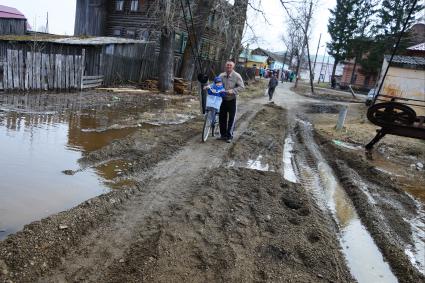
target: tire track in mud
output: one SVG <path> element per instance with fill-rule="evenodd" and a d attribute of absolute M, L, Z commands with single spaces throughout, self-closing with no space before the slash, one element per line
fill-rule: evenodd
<path fill-rule="evenodd" d="M 425 276 L 419 272 L 418 268 L 423 268 L 425 262 L 420 264 L 415 268 L 406 251 L 412 248 L 415 244 L 415 240 L 412 231 L 412 226 L 406 219 L 412 220 L 423 214 L 422 208 L 418 206 L 416 201 L 410 197 L 401 189 L 396 187 L 394 183 L 389 179 L 379 174 L 374 173 L 373 167 L 368 164 L 366 160 L 358 155 L 342 149 L 335 146 L 322 137 L 315 136 L 321 144 L 328 159 L 344 188 L 355 206 L 358 213 L 362 221 L 370 232 L 379 248 L 387 260 L 390 264 L 393 271 L 397 276 L 400 282 L 425 282 Z M 425 239 L 415 239 L 422 242 L 422 246 Z M 422 224 L 425 219 L 422 219 Z"/>
<path fill-rule="evenodd" d="M 410 263 L 403 250 L 398 247 L 396 243 L 407 239 L 411 236 L 401 231 L 411 231 L 407 223 L 403 222 L 399 215 L 394 215 L 395 207 L 386 206 L 385 214 L 377 210 L 372 196 L 367 190 L 373 185 L 379 190 L 380 186 L 370 184 L 365 187 L 360 187 L 364 183 L 355 171 L 342 162 L 338 157 L 345 154 L 336 151 L 334 147 L 330 148 L 316 145 L 313 128 L 311 124 L 302 119 L 297 119 L 294 128 L 293 138 L 297 147 L 295 158 L 301 182 L 307 188 L 313 188 L 313 193 L 322 209 L 328 207 L 334 214 L 338 209 L 338 199 L 331 200 L 338 191 L 326 191 L 329 186 L 337 188 L 339 185 L 334 182 L 340 182 L 341 190 L 345 191 L 350 198 L 362 222 L 366 226 L 367 230 L 356 224 L 359 228 L 365 230 L 362 234 L 368 230 L 372 235 L 363 239 L 371 245 L 371 250 L 375 249 L 376 261 L 382 261 L 380 252 L 390 264 L 392 270 L 400 282 L 419 282 L 425 279 Z M 350 266 L 356 278 L 361 282 L 369 282 L 374 281 L 367 273 L 368 266 L 365 262 L 357 268 L 350 263 L 350 258 L 354 255 L 344 246 L 351 243 L 344 241 L 344 234 L 347 229 L 346 225 L 340 232 L 343 241 L 341 244 L 345 251 Z M 386 266 L 378 262 L 381 267 L 381 273 L 390 278 L 393 276 Z M 390 218 L 398 222 L 399 233 L 395 232 L 391 224 L 386 220 Z M 324 148 L 327 160 L 331 167 L 327 166 L 324 157 L 320 153 Z M 340 227 L 344 220 L 340 216 L 335 223 Z M 326 177 L 336 173 L 335 179 Z M 380 251 L 374 247 L 374 241 Z M 362 240 L 359 236 L 356 241 Z M 378 273 L 378 277 L 374 280 L 380 280 Z M 364 258 L 368 257 L 365 252 Z M 393 281 L 397 280 L 393 277 Z"/>
<path fill-rule="evenodd" d="M 306 189 L 308 189 L 313 195 L 321 209 L 330 216 L 330 221 L 334 223 L 334 227 L 339 231 L 341 246 L 348 264 L 354 277 L 360 282 L 377 282 L 383 280 L 386 282 L 397 282 L 388 265 L 384 261 L 371 236 L 361 224 L 354 208 L 344 191 L 338 180 L 334 175 L 333 170 L 322 156 L 320 148 L 315 142 L 313 134 L 313 126 L 307 121 L 299 118 L 295 118 L 293 129 L 295 130 L 290 136 L 295 140 L 296 148 L 295 160 L 298 168 L 299 178 Z"/>

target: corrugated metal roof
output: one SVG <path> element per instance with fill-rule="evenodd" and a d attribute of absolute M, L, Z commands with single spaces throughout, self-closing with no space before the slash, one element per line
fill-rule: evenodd
<path fill-rule="evenodd" d="M 395 55 L 393 59 L 392 63 L 405 64 L 419 66 L 425 66 L 425 58 L 421 57 L 411 56 L 405 56 Z M 391 56 L 389 55 L 385 55 L 385 60 L 388 62 L 390 60 Z"/>
<path fill-rule="evenodd" d="M 25 20 L 26 18 L 23 13 L 22 13 L 18 10 L 15 8 L 2 5 L 0 5 L 0 18 L 6 18 L 17 19 L 21 19 Z"/>
<path fill-rule="evenodd" d="M 408 48 L 407 49 L 407 50 L 416 51 L 425 51 L 425 42 L 423 43 L 422 43 L 412 46 Z"/>

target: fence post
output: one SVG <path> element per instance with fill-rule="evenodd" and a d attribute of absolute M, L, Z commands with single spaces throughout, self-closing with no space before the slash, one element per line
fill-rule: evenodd
<path fill-rule="evenodd" d="M 338 119 L 336 127 L 336 130 L 339 131 L 343 129 L 344 127 L 345 122 L 348 111 L 348 106 L 344 105 L 341 110 L 340 110 Z"/>
<path fill-rule="evenodd" d="M 81 91 L 83 88 L 83 81 L 85 66 L 85 58 L 86 50 L 84 49 L 82 49 L 81 65 L 80 76 L 81 76 L 80 89 Z"/>

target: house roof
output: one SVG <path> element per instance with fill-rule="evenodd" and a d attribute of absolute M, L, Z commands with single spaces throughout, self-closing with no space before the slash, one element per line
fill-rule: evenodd
<path fill-rule="evenodd" d="M 260 55 L 264 55 L 270 58 L 274 61 L 282 62 L 282 64 L 284 60 L 284 56 L 280 55 L 275 53 L 261 48 L 256 48 L 258 49 L 253 50 L 254 53 Z"/>
<path fill-rule="evenodd" d="M 250 55 L 248 59 L 249 61 L 261 63 L 265 63 L 267 60 L 267 56 L 255 55 Z"/>
<path fill-rule="evenodd" d="M 407 49 L 407 50 L 414 51 L 425 51 L 425 42 L 418 44 L 410 47 L 408 48 Z"/>
<path fill-rule="evenodd" d="M 26 18 L 23 13 L 22 13 L 18 10 L 15 8 L 2 5 L 0 5 L 0 18 L 20 19 L 25 20 L 26 20 Z"/>
<path fill-rule="evenodd" d="M 425 58 L 421 57 L 411 56 L 403 56 L 397 55 L 395 56 L 394 57 L 392 63 L 401 64 L 405 64 L 415 66 L 425 67 Z M 385 55 L 385 60 L 388 61 L 390 60 L 391 56 L 389 55 Z"/>

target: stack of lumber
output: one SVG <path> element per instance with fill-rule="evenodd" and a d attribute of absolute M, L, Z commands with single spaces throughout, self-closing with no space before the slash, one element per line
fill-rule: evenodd
<path fill-rule="evenodd" d="M 154 91 L 158 91 L 158 81 L 156 80 L 146 80 L 140 84 L 140 86 L 142 89 Z"/>
<path fill-rule="evenodd" d="M 184 80 L 181 78 L 175 78 L 174 81 L 174 89 L 175 93 L 180 94 L 189 94 L 190 92 L 190 84 L 189 82 Z"/>

